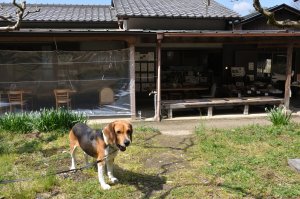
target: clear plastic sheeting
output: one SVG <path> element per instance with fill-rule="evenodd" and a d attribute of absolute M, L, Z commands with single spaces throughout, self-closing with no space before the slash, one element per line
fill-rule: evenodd
<path fill-rule="evenodd" d="M 131 111 L 130 102 L 130 84 L 129 49 L 121 49 L 123 50 L 101 51 L 0 51 L 0 86 L 1 102 L 0 106 L 2 113 L 6 111 L 37 111 L 43 108 L 54 108 L 63 106 L 78 112 L 84 113 L 90 116 L 105 116 L 130 115 Z M 56 95 L 54 91 L 60 90 L 67 91 Z"/>

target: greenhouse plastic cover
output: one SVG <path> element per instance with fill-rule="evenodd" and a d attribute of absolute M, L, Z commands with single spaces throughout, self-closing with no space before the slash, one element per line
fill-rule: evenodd
<path fill-rule="evenodd" d="M 0 51 L 0 76 L 1 108 L 10 111 L 10 104 L 13 105 L 13 111 L 22 111 L 19 105 L 10 103 L 9 91 L 22 91 L 25 102 L 24 111 L 37 111 L 43 108 L 56 108 L 56 103 L 54 93 L 54 89 L 70 89 L 71 109 L 76 112 L 80 112 L 92 116 L 101 116 L 130 115 L 131 111 L 130 102 L 130 84 L 135 82 L 130 82 L 129 49 L 121 49 L 123 50 L 101 51 Z M 113 94 L 113 102 L 101 103 L 101 89 L 108 88 L 112 90 Z"/>

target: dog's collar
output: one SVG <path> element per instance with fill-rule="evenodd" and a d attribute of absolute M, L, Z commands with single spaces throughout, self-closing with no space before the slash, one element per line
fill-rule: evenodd
<path fill-rule="evenodd" d="M 114 150 L 119 150 L 119 148 L 115 145 L 107 145 L 106 147 L 110 148 Z"/>

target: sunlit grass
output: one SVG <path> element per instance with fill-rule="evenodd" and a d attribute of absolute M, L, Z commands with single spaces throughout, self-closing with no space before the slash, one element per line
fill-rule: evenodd
<path fill-rule="evenodd" d="M 299 125 L 291 125 L 286 127 L 282 127 L 274 132 L 274 128 L 269 126 L 261 126 L 255 125 L 242 128 L 227 130 L 215 130 L 211 132 L 207 132 L 199 135 L 200 143 L 197 147 L 197 153 L 192 154 L 202 154 L 203 158 L 199 161 L 207 160 L 208 165 L 200 169 L 212 177 L 222 178 L 222 183 L 219 185 L 223 190 L 235 193 L 239 196 L 246 196 L 251 195 L 256 198 L 277 197 L 281 198 L 296 197 L 300 197 L 299 175 L 294 172 L 287 164 L 288 158 L 298 158 L 300 153 Z"/>
<path fill-rule="evenodd" d="M 0 180 L 6 180 L 28 178 L 33 180 L 8 184 L 0 185 L 0 198 L 116 198 L 250 198 L 300 198 L 300 176 L 287 165 L 287 158 L 300 158 L 300 127 L 296 123 L 278 127 L 253 125 L 234 129 L 215 129 L 211 130 L 205 127 L 205 122 L 199 125 L 194 135 L 182 137 L 172 137 L 161 134 L 150 126 L 134 124 L 133 144 L 124 152 L 119 152 L 116 161 L 115 176 L 121 181 L 108 191 L 102 190 L 97 179 L 97 173 L 94 167 L 79 172 L 62 175 L 48 175 L 56 171 L 68 169 L 70 165 L 68 131 L 62 134 L 55 131 L 48 133 L 14 134 L 0 131 Z M 77 150 L 78 166 L 85 166 L 82 150 Z M 96 125 L 92 127 L 102 128 L 102 125 Z"/>

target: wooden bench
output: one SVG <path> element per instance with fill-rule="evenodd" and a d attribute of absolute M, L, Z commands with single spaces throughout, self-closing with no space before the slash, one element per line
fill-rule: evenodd
<path fill-rule="evenodd" d="M 279 98 L 270 96 L 264 96 L 260 97 L 253 97 L 231 98 L 206 98 L 200 99 L 178 100 L 163 100 L 162 103 L 162 109 L 164 109 L 168 110 L 168 117 L 171 118 L 173 117 L 173 110 L 178 109 L 199 108 L 207 107 L 208 109 L 208 116 L 212 116 L 213 114 L 213 107 L 236 106 L 244 106 L 244 109 L 243 114 L 248 114 L 249 112 L 249 106 L 252 105 L 278 105 L 283 104 L 283 98 Z"/>

